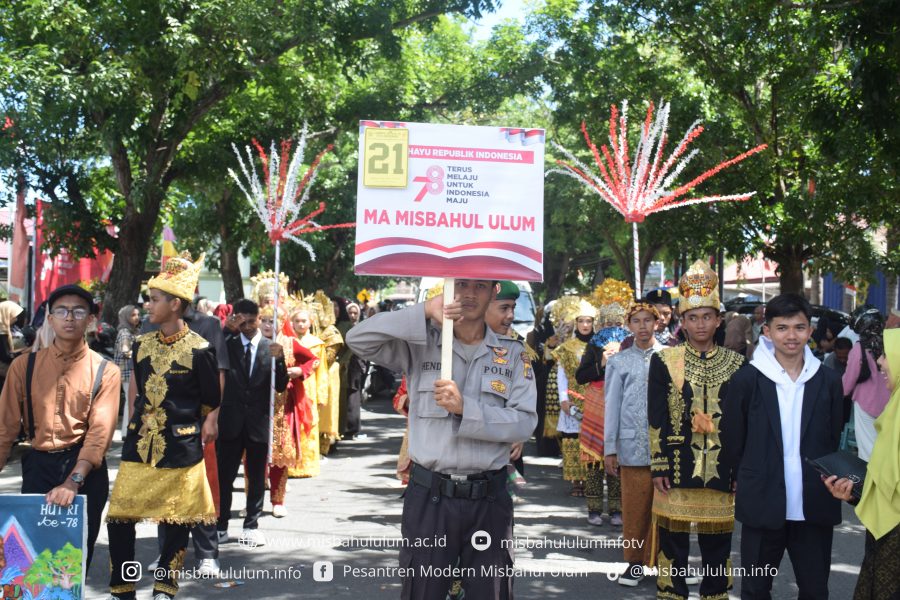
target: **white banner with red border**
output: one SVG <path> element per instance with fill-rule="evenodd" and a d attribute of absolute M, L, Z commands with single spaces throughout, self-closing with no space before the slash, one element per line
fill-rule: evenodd
<path fill-rule="evenodd" d="M 369 275 L 424 276 L 541 281 L 543 277 L 543 213 L 544 129 L 485 127 L 373 121 L 360 121 L 355 273 Z"/>

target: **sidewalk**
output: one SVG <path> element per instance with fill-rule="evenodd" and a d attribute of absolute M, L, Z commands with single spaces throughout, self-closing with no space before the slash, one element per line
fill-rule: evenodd
<path fill-rule="evenodd" d="M 373 571 L 377 568 L 397 567 L 402 488 L 393 473 L 404 427 L 404 418 L 394 413 L 388 398 L 378 398 L 363 407 L 363 432 L 369 437 L 340 444 L 332 456 L 322 461 L 322 475 L 313 479 L 291 479 L 286 504 L 291 514 L 283 519 L 273 518 L 268 500 L 259 527 L 269 540 L 266 546 L 250 549 L 236 542 L 242 526 L 236 512 L 244 506 L 243 484 L 239 478 L 235 485 L 234 513 L 229 531 L 232 541 L 220 547 L 221 568 L 232 571 L 230 578 L 219 580 L 183 580 L 178 598 L 201 599 L 293 598 L 382 600 L 399 598 L 400 581 Z M 648 577 L 636 588 L 623 588 L 606 576 L 621 564 L 621 551 L 616 544 L 622 530 L 606 524 L 599 528 L 587 524 L 584 498 L 570 498 L 556 459 L 534 457 L 534 445 L 526 445 L 526 485 L 521 491 L 523 502 L 515 506 L 516 538 L 521 542 L 541 543 L 544 547 L 516 548 L 516 568 L 523 573 L 515 582 L 516 596 L 521 599 L 574 598 L 655 598 L 655 581 Z M 851 598 L 863 553 L 864 529 L 845 504 L 844 523 L 835 530 L 830 590 L 833 598 Z M 97 544 L 94 563 L 88 577 L 86 598 L 107 598 L 108 564 L 107 536 L 103 527 Z M 156 525 L 138 525 L 137 560 L 146 565 L 156 557 Z M 773 598 L 797 597 L 789 559 L 785 556 L 773 589 Z M 21 467 L 17 460 L 0 473 L 0 493 L 18 493 Z M 333 562 L 333 582 L 313 581 L 313 564 L 318 561 Z M 138 598 L 149 598 L 153 576 L 146 569 L 138 590 Z M 111 480 L 115 477 L 121 445 L 117 440 L 110 454 Z M 739 563 L 739 530 L 732 543 L 732 561 Z M 196 563 L 189 548 L 185 568 L 190 570 Z M 692 565 L 699 566 L 699 551 L 694 543 Z M 244 584 L 217 588 L 239 578 Z M 739 596 L 738 580 L 731 597 Z M 693 587 L 691 597 L 697 597 L 699 588 Z M 347 572 L 354 568 L 371 571 Z"/>

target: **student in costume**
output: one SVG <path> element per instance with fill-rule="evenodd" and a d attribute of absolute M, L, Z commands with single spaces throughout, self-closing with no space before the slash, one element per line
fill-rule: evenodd
<path fill-rule="evenodd" d="M 703 261 L 696 261 L 679 282 L 679 310 L 687 337 L 687 343 L 660 351 L 651 358 L 648 389 L 648 418 L 650 430 L 651 471 L 654 486 L 653 515 L 658 534 L 656 560 L 661 573 L 657 579 L 657 598 L 671 600 L 688 598 L 688 590 L 684 575 L 688 565 L 690 532 L 697 532 L 703 564 L 712 571 L 702 578 L 700 594 L 703 599 L 727 600 L 731 579 L 727 575 L 734 522 L 734 498 L 731 492 L 731 471 L 721 460 L 722 444 L 719 427 L 730 378 L 743 365 L 744 357 L 715 344 L 714 335 L 721 321 L 719 310 L 718 277 Z"/>
<path fill-rule="evenodd" d="M 287 516 L 288 512 L 284 504 L 288 475 L 286 470 L 296 464 L 300 451 L 302 435 L 309 435 L 313 427 L 311 406 L 306 396 L 304 382 L 318 365 L 318 360 L 314 354 L 300 343 L 295 336 L 289 321 L 285 321 L 287 312 L 278 309 L 278 333 L 275 337 L 275 310 L 271 305 L 260 309 L 260 331 L 265 338 L 275 341 L 285 350 L 284 356 L 289 382 L 286 390 L 276 394 L 274 407 L 272 461 L 269 465 L 269 485 L 273 516 L 280 518 Z"/>
<path fill-rule="evenodd" d="M 581 460 L 581 449 L 579 438 L 584 407 L 584 386 L 577 383 L 575 374 L 588 342 L 594 334 L 594 324 L 596 316 L 596 308 L 586 300 L 579 297 L 569 296 L 560 299 L 552 309 L 559 322 L 575 324 L 571 337 L 559 345 L 552 353 L 557 365 L 555 382 L 560 408 L 557 426 L 561 443 L 563 458 L 563 479 L 572 483 L 571 495 L 581 497 L 585 496 L 585 484 L 588 474 L 588 465 Z"/>
<path fill-rule="evenodd" d="M 219 375 L 215 354 L 206 340 L 189 329 L 182 318 L 196 288 L 203 259 L 193 263 L 184 256 L 168 259 L 164 270 L 148 282 L 150 298 L 148 308 L 151 322 L 159 324 L 160 330 L 137 337 L 133 351 L 134 366 L 132 390 L 135 394 L 133 414 L 122 450 L 122 460 L 112 492 L 107 518 L 111 570 L 110 591 L 112 600 L 134 600 L 136 584 L 122 568 L 135 558 L 135 526 L 138 521 L 149 520 L 164 524 L 165 541 L 154 577 L 154 600 L 166 600 L 175 596 L 178 590 L 177 571 L 182 568 L 191 525 L 215 522 L 216 513 L 204 466 L 202 441 L 213 441 L 217 432 L 214 410 L 220 405 Z"/>
<path fill-rule="evenodd" d="M 300 442 L 299 453 L 296 464 L 288 469 L 288 476 L 303 478 L 317 476 L 320 471 L 320 437 L 319 432 L 320 414 L 327 406 L 329 395 L 329 384 L 325 345 L 321 339 L 311 333 L 312 315 L 317 308 L 314 303 L 300 297 L 295 299 L 290 315 L 290 320 L 294 333 L 301 344 L 315 355 L 320 362 L 303 382 L 309 410 L 309 420 L 312 424 L 308 431 L 305 427 L 300 429 Z"/>

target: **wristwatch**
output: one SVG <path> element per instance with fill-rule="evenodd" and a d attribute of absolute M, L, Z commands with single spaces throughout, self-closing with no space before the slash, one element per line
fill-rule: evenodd
<path fill-rule="evenodd" d="M 72 473 L 69 478 L 77 485 L 79 489 L 83 486 L 85 478 L 82 474 L 78 473 Z"/>

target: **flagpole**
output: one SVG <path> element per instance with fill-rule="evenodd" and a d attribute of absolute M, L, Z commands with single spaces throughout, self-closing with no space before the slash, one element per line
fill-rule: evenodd
<path fill-rule="evenodd" d="M 638 226 L 637 222 L 632 222 L 633 230 L 633 247 L 634 269 L 634 278 L 635 286 L 634 290 L 637 298 L 642 298 L 643 296 L 641 284 L 641 278 L 639 254 L 639 247 Z"/>
<path fill-rule="evenodd" d="M 269 413 L 268 444 L 267 455 L 267 464 L 272 462 L 273 443 L 274 433 L 274 413 L 276 390 L 276 360 L 273 355 L 271 359 L 271 383 Z M 280 292 L 279 286 L 280 282 L 280 242 L 276 240 L 275 247 L 275 270 L 273 327 L 272 342 L 277 344 L 278 322 L 278 312 Z"/>

